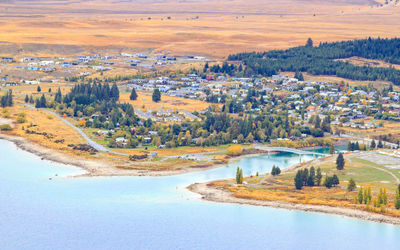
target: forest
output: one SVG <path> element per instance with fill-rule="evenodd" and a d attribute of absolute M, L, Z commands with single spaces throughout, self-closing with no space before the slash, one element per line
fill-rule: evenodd
<path fill-rule="evenodd" d="M 228 61 L 240 61 L 244 65 L 243 70 L 243 76 L 250 76 L 256 75 L 269 76 L 277 74 L 281 71 L 298 72 L 306 72 L 313 75 L 332 75 L 354 80 L 381 80 L 390 81 L 397 85 L 400 85 L 400 71 L 392 67 L 385 68 L 381 67 L 357 66 L 346 62 L 335 60 L 353 57 L 360 57 L 368 59 L 380 60 L 392 64 L 400 64 L 400 39 L 396 38 L 393 39 L 369 38 L 368 39 L 347 41 L 328 43 L 321 43 L 317 46 L 313 46 L 311 38 L 305 46 L 296 47 L 286 50 L 276 50 L 265 52 L 256 52 L 235 54 L 228 57 Z"/>

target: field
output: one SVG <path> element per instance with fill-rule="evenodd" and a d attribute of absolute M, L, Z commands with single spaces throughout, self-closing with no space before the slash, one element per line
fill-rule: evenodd
<path fill-rule="evenodd" d="M 157 103 L 152 101 L 152 92 L 139 91 L 138 94 L 138 99 L 134 101 L 129 100 L 130 93 L 122 93 L 120 96 L 120 103 L 130 103 L 135 109 L 139 108 L 142 110 L 156 110 L 161 109 L 165 110 L 169 109 L 174 110 L 186 110 L 190 112 L 201 111 L 207 108 L 210 104 L 205 102 L 193 99 L 188 99 L 184 98 L 167 96 L 168 95 L 162 95 L 161 101 Z"/>
<path fill-rule="evenodd" d="M 399 36 L 400 30 L 398 26 L 393 25 L 400 17 L 399 7 L 393 4 L 381 8 L 376 1 L 366 0 L 317 1 L 313 0 L 285 0 L 281 1 L 263 0 L 181 1 L 114 1 L 57 1 L 57 3 L 42 0 L 30 1 L 19 1 L 0 3 L 0 40 L 2 44 L 0 54 L 14 55 L 21 53 L 43 56 L 63 54 L 96 53 L 100 50 L 118 52 L 122 51 L 131 52 L 147 50 L 156 53 L 161 52 L 174 55 L 204 55 L 214 58 L 221 58 L 235 52 L 284 48 L 304 44 L 308 37 L 312 37 L 316 44 L 322 41 L 331 41 L 370 37 L 392 37 Z"/>
<path fill-rule="evenodd" d="M 294 186 L 294 179 L 297 169 L 291 169 L 274 178 L 270 175 L 262 176 L 255 176 L 244 178 L 247 184 L 243 185 L 235 185 L 234 180 L 220 181 L 214 182 L 209 184 L 210 186 L 231 191 L 234 197 L 254 200 L 275 201 L 286 202 L 300 204 L 325 205 L 330 206 L 352 208 L 380 213 L 383 211 L 388 215 L 400 217 L 400 212 L 394 209 L 393 203 L 396 189 L 399 183 L 400 173 L 398 166 L 400 162 L 398 158 L 387 156 L 387 158 L 379 162 L 375 161 L 376 157 L 383 159 L 382 156 L 375 152 L 369 152 L 365 153 L 358 153 L 345 155 L 345 169 L 341 171 L 336 170 L 335 157 L 331 157 L 321 160 L 315 160 L 299 167 L 306 168 L 313 166 L 317 168 L 320 167 L 323 176 L 336 174 L 340 181 L 339 187 L 328 189 L 322 186 L 318 187 L 305 187 L 301 190 L 296 190 Z M 368 205 L 355 204 L 354 199 L 358 192 L 357 190 L 350 192 L 346 190 L 350 178 L 354 179 L 358 187 L 370 187 L 372 191 L 372 197 L 376 197 L 380 188 L 386 188 L 388 196 L 388 203 L 383 210 L 373 207 L 372 204 Z"/>

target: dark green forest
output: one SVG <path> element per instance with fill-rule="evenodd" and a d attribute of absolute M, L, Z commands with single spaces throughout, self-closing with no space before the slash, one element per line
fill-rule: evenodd
<path fill-rule="evenodd" d="M 383 80 L 390 81 L 397 85 L 400 85 L 400 70 L 397 70 L 392 67 L 384 68 L 380 67 L 358 66 L 345 62 L 334 60 L 349 58 L 355 56 L 370 59 L 381 60 L 393 64 L 400 64 L 400 39 L 396 38 L 392 39 L 376 39 L 368 38 L 368 39 L 327 43 L 322 43 L 315 47 L 309 45 L 296 47 L 286 50 L 276 50 L 265 52 L 256 52 L 235 54 L 228 57 L 228 61 L 241 61 L 244 66 L 243 71 L 243 76 L 251 76 L 256 75 L 269 76 L 277 74 L 281 71 L 300 72 L 306 72 L 315 75 L 332 75 L 354 80 Z"/>

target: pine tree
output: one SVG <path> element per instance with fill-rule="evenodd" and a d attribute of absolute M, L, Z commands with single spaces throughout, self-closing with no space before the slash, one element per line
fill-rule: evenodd
<path fill-rule="evenodd" d="M 397 210 L 400 209 L 400 196 L 398 188 L 396 191 L 396 194 L 394 203 L 395 207 Z"/>
<path fill-rule="evenodd" d="M 28 103 L 29 101 L 29 96 L 27 94 L 25 97 L 25 103 Z"/>
<path fill-rule="evenodd" d="M 43 93 L 40 99 L 40 108 L 46 108 L 47 106 L 46 99 L 44 95 Z"/>
<path fill-rule="evenodd" d="M 377 147 L 379 148 L 383 148 L 383 145 L 381 140 L 379 140 Z"/>
<path fill-rule="evenodd" d="M 335 186 L 339 185 L 340 183 L 339 179 L 335 173 L 332 178 L 332 185 Z"/>
<path fill-rule="evenodd" d="M 39 85 L 37 88 L 37 92 L 41 92 L 41 87 Z"/>
<path fill-rule="evenodd" d="M 29 103 L 32 104 L 34 103 L 34 100 L 32 94 L 29 99 Z"/>
<path fill-rule="evenodd" d="M 356 188 L 356 184 L 353 178 L 352 177 L 349 181 L 347 188 L 347 189 L 350 193 L 352 191 Z"/>
<path fill-rule="evenodd" d="M 338 158 L 337 156 L 336 164 L 337 170 L 343 170 L 345 165 L 345 161 L 342 153 L 339 153 Z"/>
<path fill-rule="evenodd" d="M 119 90 L 116 84 L 117 83 L 114 83 L 111 88 L 110 93 L 110 98 L 114 101 L 118 101 L 119 99 Z"/>
<path fill-rule="evenodd" d="M 152 99 L 154 102 L 158 102 L 161 101 L 161 94 L 158 88 L 154 89 L 154 91 L 152 95 Z"/>
<path fill-rule="evenodd" d="M 300 170 L 298 170 L 294 179 L 295 186 L 297 190 L 301 190 L 303 186 L 303 180 L 302 171 Z"/>
<path fill-rule="evenodd" d="M 132 88 L 132 90 L 130 96 L 130 100 L 137 100 L 138 95 L 137 94 L 135 88 Z"/>
<path fill-rule="evenodd" d="M 364 199 L 363 194 L 363 189 L 361 186 L 360 189 L 359 189 L 357 197 L 359 204 L 362 204 Z"/>
<path fill-rule="evenodd" d="M 55 95 L 54 101 L 60 103 L 61 103 L 62 99 L 62 95 L 61 90 L 59 87 Z"/>
<path fill-rule="evenodd" d="M 370 145 L 371 150 L 372 149 L 375 149 L 376 147 L 376 143 L 374 139 L 373 139 Z"/>
<path fill-rule="evenodd" d="M 321 185 L 322 175 L 320 167 L 318 167 L 315 179 L 315 183 L 318 187 L 319 186 Z"/>
<path fill-rule="evenodd" d="M 309 37 L 306 43 L 306 47 L 313 47 L 313 40 L 310 38 Z"/>

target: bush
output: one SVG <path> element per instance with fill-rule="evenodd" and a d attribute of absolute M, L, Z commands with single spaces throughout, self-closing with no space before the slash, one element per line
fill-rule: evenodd
<path fill-rule="evenodd" d="M 16 121 L 18 122 L 16 123 L 25 123 L 27 121 L 26 116 L 26 114 L 24 113 L 20 113 L 18 116 Z"/>
<path fill-rule="evenodd" d="M 239 145 L 232 145 L 234 146 L 230 146 L 227 150 L 227 154 L 231 156 L 236 156 L 240 155 L 243 151 L 242 147 Z"/>
<path fill-rule="evenodd" d="M 8 124 L 3 124 L 1 125 L 0 126 L 0 131 L 8 131 L 12 130 L 12 127 Z"/>

